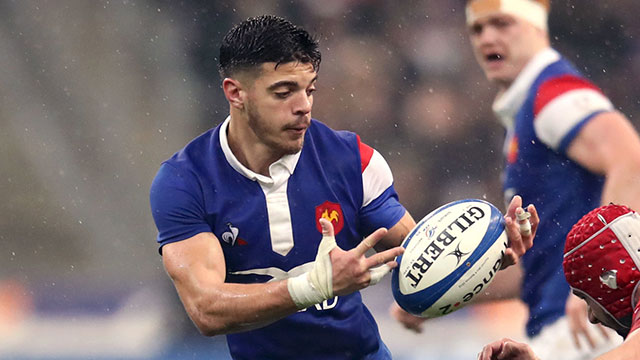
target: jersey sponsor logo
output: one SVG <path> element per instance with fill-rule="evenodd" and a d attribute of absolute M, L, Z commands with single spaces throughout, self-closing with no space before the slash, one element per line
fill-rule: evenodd
<path fill-rule="evenodd" d="M 320 218 L 324 218 L 330 221 L 334 228 L 334 234 L 337 235 L 342 229 L 344 225 L 344 222 L 342 210 L 340 204 L 328 201 L 326 201 L 318 206 L 317 205 L 315 210 L 316 218 L 316 226 L 318 231 L 322 234 L 322 229 L 319 220 Z"/>
<path fill-rule="evenodd" d="M 221 236 L 222 240 L 228 244 L 232 246 L 233 246 L 237 243 L 239 245 L 247 245 L 246 241 L 238 237 L 239 231 L 238 227 L 233 226 L 230 222 L 226 224 L 227 228 L 227 231 L 223 232 Z"/>

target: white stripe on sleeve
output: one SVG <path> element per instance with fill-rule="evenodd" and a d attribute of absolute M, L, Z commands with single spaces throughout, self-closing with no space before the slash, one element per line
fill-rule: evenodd
<path fill-rule="evenodd" d="M 393 182 L 393 178 L 391 170 L 386 161 L 378 151 L 374 149 L 373 154 L 368 165 L 362 173 L 363 183 L 363 203 L 362 207 L 365 207 L 383 193 Z"/>
<path fill-rule="evenodd" d="M 613 106 L 607 97 L 595 90 L 584 88 L 569 91 L 557 97 L 550 102 L 539 112 L 534 121 L 534 126 L 537 137 L 544 143 L 553 149 L 557 149 L 566 135 L 577 125 L 588 116 L 599 111 L 609 111 L 613 110 Z"/>

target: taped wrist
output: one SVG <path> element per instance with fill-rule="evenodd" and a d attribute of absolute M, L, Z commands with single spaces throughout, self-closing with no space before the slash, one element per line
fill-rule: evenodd
<path fill-rule="evenodd" d="M 332 278 L 332 266 L 329 253 L 337 246 L 334 236 L 324 235 L 320 243 L 316 257 L 311 270 L 298 276 L 288 279 L 287 287 L 291 298 L 299 309 L 303 309 L 316 304 L 333 297 Z"/>

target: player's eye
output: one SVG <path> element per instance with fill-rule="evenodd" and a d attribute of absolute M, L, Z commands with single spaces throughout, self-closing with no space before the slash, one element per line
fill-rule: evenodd
<path fill-rule="evenodd" d="M 512 20 L 508 19 L 496 19 L 493 23 L 493 25 L 497 28 L 504 28 L 512 24 L 513 22 Z"/>
<path fill-rule="evenodd" d="M 287 98 L 291 93 L 290 91 L 278 91 L 280 92 L 275 92 L 275 96 L 278 98 L 283 99 Z"/>
<path fill-rule="evenodd" d="M 473 35 L 477 35 L 481 34 L 483 29 L 482 25 L 476 24 L 469 28 L 469 32 Z"/>

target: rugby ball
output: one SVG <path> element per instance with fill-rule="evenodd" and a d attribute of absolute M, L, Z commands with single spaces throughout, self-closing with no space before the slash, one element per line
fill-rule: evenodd
<path fill-rule="evenodd" d="M 503 256 L 508 244 L 503 215 L 496 207 L 485 201 L 477 199 L 466 199 L 445 204 L 425 216 L 411 231 L 403 241 L 404 253 L 396 258 L 399 265 L 392 272 L 392 290 L 395 300 L 403 309 L 412 314 L 429 318 L 443 316 L 459 309 L 470 303 L 480 292 L 488 286 L 501 266 Z"/>

